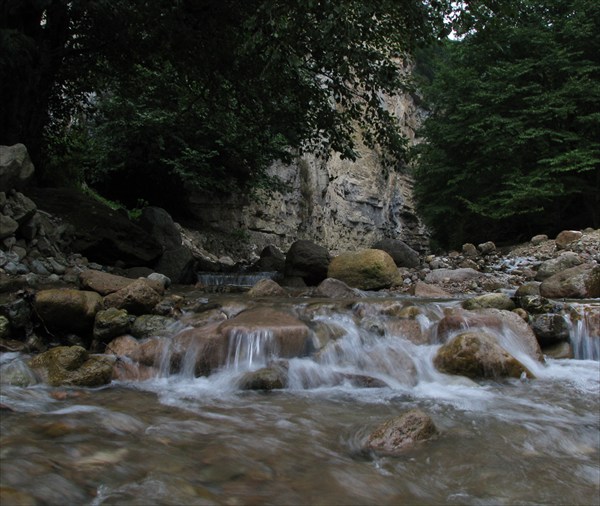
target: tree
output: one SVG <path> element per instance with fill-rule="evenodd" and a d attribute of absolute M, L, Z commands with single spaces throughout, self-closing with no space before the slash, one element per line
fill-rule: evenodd
<path fill-rule="evenodd" d="M 158 194 L 164 182 L 191 180 L 205 187 L 264 181 L 265 168 L 272 159 L 289 157 L 292 150 L 335 150 L 348 157 L 355 157 L 355 128 L 362 125 L 367 143 L 384 145 L 392 157 L 404 157 L 404 142 L 380 99 L 381 93 L 392 93 L 408 85 L 405 74 L 396 62 L 417 44 L 441 30 L 446 2 L 422 2 L 418 0 L 331 1 L 323 0 L 158 0 L 151 2 L 140 0 L 4 0 L 0 30 L 0 49 L 7 55 L 1 65 L 9 74 L 1 90 L 13 109 L 3 114 L 0 142 L 26 142 L 32 149 L 39 165 L 44 163 L 44 132 L 50 133 L 52 152 L 74 148 L 65 132 L 79 140 L 90 178 L 98 180 L 114 177 L 149 182 L 155 179 Z M 74 121 L 76 108 L 86 110 L 82 120 Z"/>
<path fill-rule="evenodd" d="M 456 246 L 465 241 L 522 239 L 541 231 L 551 234 L 568 227 L 600 226 L 600 14 L 593 0 L 513 0 L 502 4 L 502 11 L 472 9 L 464 39 L 447 42 L 445 54 L 437 59 L 436 74 L 426 93 L 432 111 L 422 130 L 427 142 L 420 147 L 416 189 L 420 209 L 442 246 Z"/>

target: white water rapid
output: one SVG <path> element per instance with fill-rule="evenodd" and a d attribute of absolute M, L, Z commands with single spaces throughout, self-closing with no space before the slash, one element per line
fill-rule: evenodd
<path fill-rule="evenodd" d="M 99 389 L 52 388 L 30 381 L 24 387 L 2 382 L 0 401 L 0 480 L 3 506 L 13 503 L 53 505 L 259 505 L 396 505 L 400 504 L 499 505 L 569 504 L 587 506 L 600 504 L 600 336 L 594 334 L 591 312 L 582 303 L 571 318 L 571 341 L 576 358 L 536 362 L 516 330 L 509 325 L 484 328 L 531 371 L 536 379 L 476 380 L 442 373 L 433 366 L 433 358 L 442 344 L 440 320 L 460 307 L 457 302 L 431 302 L 408 299 L 365 298 L 354 301 L 277 300 L 252 302 L 253 309 L 264 304 L 293 316 L 309 327 L 312 353 L 288 357 L 276 329 L 231 327 L 221 366 L 208 375 L 196 377 L 197 350 L 189 349 L 181 360 L 175 361 L 177 336 L 192 327 L 174 326 L 173 336 L 161 336 L 155 376 L 144 381 L 121 380 Z M 429 413 L 440 434 L 396 456 L 375 454 L 364 449 L 365 440 L 376 425 L 415 406 Z M 274 365 L 286 374 L 286 386 L 269 391 L 240 390 L 244 378 Z M 32 374 L 19 354 L 3 354 L 0 359 L 0 370 L 6 378 L 11 370 L 26 379 Z M 239 299 L 214 297 L 224 313 L 241 304 Z"/>

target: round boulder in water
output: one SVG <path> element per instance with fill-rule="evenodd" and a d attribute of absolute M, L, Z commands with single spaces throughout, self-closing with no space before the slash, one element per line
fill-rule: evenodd
<path fill-rule="evenodd" d="M 463 308 L 469 310 L 491 308 L 506 310 L 511 310 L 515 308 L 515 304 L 507 294 L 501 293 L 489 293 L 468 299 L 462 303 Z"/>
<path fill-rule="evenodd" d="M 419 409 L 413 409 L 400 416 L 388 420 L 376 428 L 369 436 L 366 445 L 366 449 L 374 451 L 389 454 L 398 454 L 420 442 L 430 439 L 438 433 L 436 426 L 429 415 Z"/>
<path fill-rule="evenodd" d="M 474 379 L 511 377 L 518 378 L 524 373 L 530 378 L 535 376 L 522 364 L 499 345 L 494 336 L 483 332 L 465 332 L 458 335 L 439 349 L 434 359 L 434 364 L 438 370 L 445 373 L 465 376 Z"/>
<path fill-rule="evenodd" d="M 403 281 L 399 278 L 398 269 L 391 256 L 384 251 L 375 249 L 367 249 L 354 252 L 349 252 L 343 253 L 332 260 L 329 266 L 328 273 L 328 277 L 340 280 L 352 287 L 364 290 L 375 290 L 389 288 L 395 284 L 399 284 Z"/>

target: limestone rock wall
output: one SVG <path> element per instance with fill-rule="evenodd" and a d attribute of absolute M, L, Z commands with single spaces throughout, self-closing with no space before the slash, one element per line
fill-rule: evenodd
<path fill-rule="evenodd" d="M 428 231 L 417 215 L 412 194 L 412 180 L 409 175 L 384 170 L 377 152 L 364 147 L 360 151 L 361 157 L 356 161 L 342 160 L 336 155 L 325 161 L 312 156 L 304 156 L 290 166 L 276 163 L 270 168 L 271 174 L 277 174 L 290 188 L 288 192 L 276 193 L 260 202 L 253 202 L 233 196 L 219 200 L 199 194 L 191 195 L 189 206 L 198 221 L 197 227 L 201 229 L 205 248 L 218 255 L 225 254 L 247 258 L 269 244 L 274 244 L 285 252 L 296 239 L 308 239 L 326 247 L 334 254 L 344 251 L 367 247 L 384 237 L 403 240 L 415 250 L 423 252 L 427 249 Z M 416 142 L 415 133 L 423 114 L 409 94 L 385 99 L 389 108 L 398 118 L 404 134 L 412 144 Z"/>

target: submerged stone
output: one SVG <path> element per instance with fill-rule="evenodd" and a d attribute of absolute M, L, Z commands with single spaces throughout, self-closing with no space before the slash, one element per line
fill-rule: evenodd
<path fill-rule="evenodd" d="M 420 409 L 413 409 L 400 416 L 388 420 L 376 428 L 369 436 L 366 444 L 366 448 L 373 451 L 389 454 L 399 454 L 415 445 L 416 443 L 430 439 L 438 433 L 438 431 L 431 417 Z"/>

